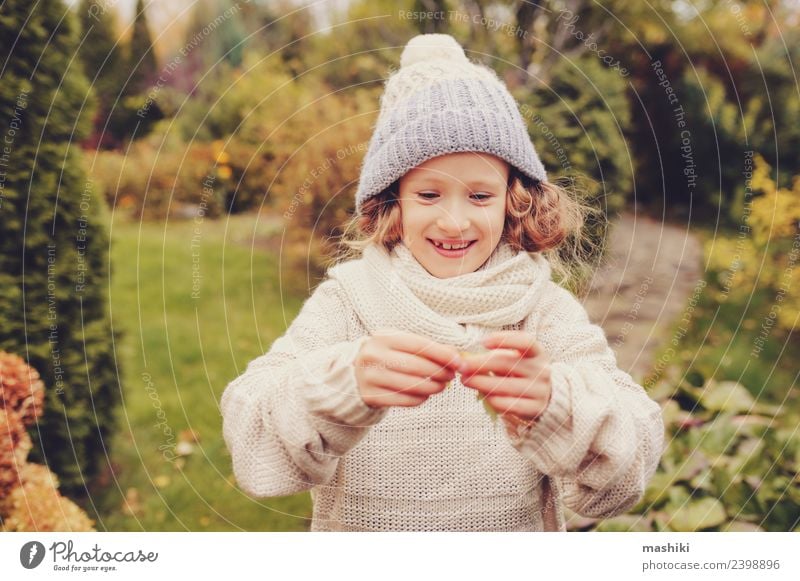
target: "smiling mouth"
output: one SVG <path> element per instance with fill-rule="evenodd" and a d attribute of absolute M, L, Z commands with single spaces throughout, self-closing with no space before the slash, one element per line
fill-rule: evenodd
<path fill-rule="evenodd" d="M 476 241 L 474 240 L 469 241 L 449 242 L 445 242 L 437 241 L 432 239 L 428 239 L 436 248 L 448 251 L 457 251 L 464 250 L 472 246 Z"/>

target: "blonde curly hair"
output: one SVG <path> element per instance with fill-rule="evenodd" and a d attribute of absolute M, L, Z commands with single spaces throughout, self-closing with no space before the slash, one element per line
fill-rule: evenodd
<path fill-rule="evenodd" d="M 550 262 L 556 282 L 578 287 L 594 267 L 592 258 L 601 250 L 586 230 L 592 218 L 603 216 L 603 212 L 581 201 L 579 194 L 571 187 L 554 182 L 533 180 L 512 166 L 508 180 L 506 216 L 500 242 L 506 242 L 516 250 L 542 253 Z M 372 244 L 381 244 L 390 252 L 403 238 L 398 180 L 379 194 L 365 201 L 360 210 L 346 224 L 339 241 L 340 249 L 333 263 L 361 257 L 364 248 Z"/>

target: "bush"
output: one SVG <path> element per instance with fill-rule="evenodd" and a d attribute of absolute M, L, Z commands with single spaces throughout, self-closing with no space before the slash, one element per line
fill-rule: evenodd
<path fill-rule="evenodd" d="M 682 530 L 702 530 L 761 529 L 779 531 L 793 530 L 800 522 L 800 494 L 792 482 L 797 472 L 800 449 L 800 441 L 793 427 L 798 419 L 780 407 L 757 404 L 744 386 L 737 382 L 709 380 L 704 386 L 698 388 L 684 382 L 677 394 L 664 402 L 664 416 L 672 442 L 662 459 L 661 468 L 652 482 L 642 504 L 650 509 L 654 525 L 659 529 Z"/>
<path fill-rule="evenodd" d="M 283 217 L 285 230 L 284 245 L 284 257 L 290 266 L 300 272 L 308 272 L 311 277 L 321 277 L 337 248 L 337 239 L 343 232 L 343 227 L 355 207 L 355 195 L 362 161 L 370 139 L 376 101 L 374 96 L 362 91 L 348 96 L 328 95 L 304 116 L 303 143 L 297 146 L 278 177 L 282 185 L 280 193 L 270 196 L 270 208 Z"/>
<path fill-rule="evenodd" d="M 35 422 L 41 414 L 44 388 L 37 372 L 26 364 L 22 358 L 0 351 L 0 531 L 91 531 L 93 523 L 79 507 L 59 494 L 57 478 L 46 467 L 27 463 L 27 457 L 33 445 L 24 427 Z"/>
<path fill-rule="evenodd" d="M 606 67 L 592 56 L 584 56 L 574 61 L 560 59 L 549 76 L 552 80 L 549 86 L 539 88 L 531 94 L 517 94 L 523 116 L 528 125 L 530 135 L 552 180 L 559 176 L 588 178 L 596 183 L 587 192 L 586 201 L 605 210 L 610 219 L 625 208 L 628 194 L 631 190 L 632 178 L 629 155 L 624 136 L 631 122 L 625 94 L 626 81 L 613 70 Z"/>
<path fill-rule="evenodd" d="M 795 409 L 756 403 L 746 388 L 738 382 L 709 380 L 699 387 L 683 381 L 676 390 L 669 379 L 656 385 L 650 395 L 661 403 L 667 431 L 667 445 L 656 473 L 649 483 L 643 498 L 628 514 L 601 521 L 571 517 L 572 528 L 593 529 L 601 531 L 734 531 L 753 530 L 786 531 L 797 530 L 800 523 L 800 491 L 794 482 L 800 463 L 800 437 L 795 428 L 800 417 Z"/>
<path fill-rule="evenodd" d="M 188 145 L 162 133 L 135 142 L 123 153 L 110 151 L 97 153 L 92 163 L 93 178 L 108 203 L 138 219 L 159 219 L 183 209 L 185 205 L 191 205 L 195 212 L 202 210 L 203 214 L 210 217 L 217 217 L 223 213 L 223 197 L 216 160 L 217 150 L 212 143 L 197 143 Z"/>
<path fill-rule="evenodd" d="M 0 409 L 0 503 L 11 495 L 12 491 L 18 486 L 19 478 L 19 467 L 24 464 L 29 453 L 32 445 L 23 423 L 17 414 L 7 413 L 4 409 Z M 0 506 L 0 516 L 3 510 Z"/>
<path fill-rule="evenodd" d="M 767 290 L 772 302 L 768 323 L 786 335 L 797 329 L 800 315 L 800 295 L 786 291 L 800 285 L 800 271 L 797 267 L 800 248 L 800 207 L 797 203 L 800 192 L 800 176 L 794 176 L 792 189 L 778 188 L 770 176 L 770 168 L 760 155 L 754 155 L 751 185 L 754 196 L 745 202 L 749 205 L 738 238 L 718 236 L 706 243 L 706 252 L 709 268 L 719 284 L 730 296 L 726 296 L 720 292 L 719 300 L 740 300 L 750 296 L 756 289 Z"/>
<path fill-rule="evenodd" d="M 46 413 L 35 426 L 33 457 L 46 460 L 61 476 L 65 489 L 77 492 L 99 471 L 108 451 L 106 445 L 120 391 L 113 351 L 115 339 L 107 313 L 108 245 L 105 208 L 86 179 L 77 143 L 89 133 L 89 117 L 79 113 L 89 86 L 73 56 L 78 43 L 75 16 L 61 2 L 50 0 L 34 3 L 13 0 L 4 4 L 4 17 L 0 19 L 0 37 L 18 39 L 7 58 L 0 94 L 0 119 L 22 119 L 14 133 L 5 134 L 8 160 L 0 201 L 4 221 L 0 234 L 0 287 L 4 295 L 0 305 L 0 349 L 25 354 L 28 362 L 39 370 L 46 384 L 56 387 L 46 393 Z"/>
<path fill-rule="evenodd" d="M 20 471 L 20 484 L 6 499 L 0 499 L 0 513 L 2 513 L 2 528 L 3 532 L 48 531 L 56 531 L 83 532 L 94 531 L 93 522 L 80 507 L 58 493 L 59 484 L 57 478 L 46 467 L 35 464 L 24 464 Z"/>

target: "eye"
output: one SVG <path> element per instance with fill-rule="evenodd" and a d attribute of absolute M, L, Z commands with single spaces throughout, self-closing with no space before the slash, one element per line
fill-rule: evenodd
<path fill-rule="evenodd" d="M 494 196 L 491 194 L 489 194 L 481 192 L 476 192 L 472 194 L 472 196 L 479 201 L 486 201 L 492 198 Z"/>
<path fill-rule="evenodd" d="M 438 194 L 433 192 L 420 192 L 419 191 L 418 196 L 426 200 L 431 200 L 438 196 Z"/>

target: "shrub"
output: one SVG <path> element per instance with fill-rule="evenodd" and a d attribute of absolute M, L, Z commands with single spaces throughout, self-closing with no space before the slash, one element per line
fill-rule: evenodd
<path fill-rule="evenodd" d="M 162 124 L 156 132 L 147 138 L 133 142 L 125 152 L 108 151 L 97 152 L 91 163 L 93 177 L 107 203 L 137 219 L 162 219 L 169 214 L 182 210 L 185 205 L 192 205 L 197 209 L 202 205 L 204 215 L 215 218 L 223 213 L 223 194 L 218 177 L 220 169 L 216 161 L 219 148 L 210 143 L 195 143 L 188 145 L 182 141 L 175 130 L 167 132 L 167 126 Z"/>
<path fill-rule="evenodd" d="M 29 425 L 38 419 L 41 414 L 44 394 L 44 385 L 37 371 L 28 366 L 20 356 L 0 351 L 0 386 L 2 386 L 2 397 L 0 397 L 0 409 L 13 410 L 24 424 Z"/>
<path fill-rule="evenodd" d="M 632 187 L 632 175 L 628 150 L 625 141 L 625 133 L 631 123 L 625 93 L 626 82 L 619 74 L 605 66 L 592 56 L 584 56 L 575 61 L 564 59 L 559 60 L 549 77 L 551 81 L 549 86 L 538 88 L 530 94 L 517 94 L 522 114 L 528 125 L 530 135 L 552 180 L 558 177 L 587 178 L 595 184 L 588 188 L 586 201 L 603 208 L 611 219 L 626 207 L 626 198 Z"/>
<path fill-rule="evenodd" d="M 800 192 L 800 176 L 794 176 L 792 189 L 778 188 L 770 176 L 770 168 L 760 155 L 755 155 L 751 183 L 754 196 L 749 202 L 749 207 L 737 238 L 717 236 L 706 243 L 706 253 L 709 267 L 720 286 L 727 290 L 731 299 L 744 299 L 759 289 L 768 291 L 771 301 L 771 309 L 768 323 L 787 334 L 797 329 L 800 312 L 800 295 L 786 291 L 800 284 L 800 269 L 797 264 L 800 253 L 800 206 L 796 203 Z M 727 299 L 720 291 L 720 300 Z"/>
<path fill-rule="evenodd" d="M 0 90 L 0 119 L 18 119 L 16 133 L 6 133 L 7 172 L 2 183 L 2 227 L 0 231 L 0 287 L 4 296 L 0 304 L 0 349 L 25 354 L 26 360 L 40 372 L 45 383 L 56 388 L 47 392 L 46 414 L 35 425 L 33 457 L 46 460 L 60 475 L 65 488 L 77 492 L 99 471 L 108 451 L 106 443 L 120 391 L 113 351 L 114 339 L 107 310 L 108 240 L 104 203 L 96 199 L 92 183 L 86 179 L 78 144 L 89 132 L 89 116 L 81 115 L 81 107 L 89 87 L 79 65 L 72 57 L 78 44 L 75 15 L 58 0 L 33 3 L 11 0 L 3 5 L 4 17 L 0 19 L 0 37 L 18 39 L 7 58 Z"/>
<path fill-rule="evenodd" d="M 778 407 L 755 402 L 746 387 L 737 382 L 709 380 L 699 387 L 683 381 L 676 390 L 669 379 L 656 384 L 650 395 L 661 403 L 667 431 L 667 445 L 656 473 L 649 483 L 643 498 L 628 514 L 598 522 L 591 519 L 571 518 L 572 528 L 594 528 L 601 531 L 637 530 L 642 531 L 723 531 L 746 530 L 790 531 L 800 526 L 800 492 L 795 481 L 800 462 L 800 437 L 795 430 L 799 415 L 788 407 Z"/>
<path fill-rule="evenodd" d="M 44 466 L 26 463 L 32 444 L 25 427 L 35 422 L 40 415 L 44 392 L 44 387 L 37 372 L 26 364 L 20 357 L 0 351 L 0 531 L 91 531 L 93 523 L 77 505 L 58 494 L 58 479 Z"/>
<path fill-rule="evenodd" d="M 20 471 L 20 483 L 7 498 L 0 500 L 0 509 L 3 523 L 2 528 L 3 532 L 44 531 L 61 531 L 79 532 L 94 531 L 93 522 L 80 507 L 58 493 L 58 480 L 46 467 L 35 464 L 24 464 Z"/>
<path fill-rule="evenodd" d="M 0 504 L 3 498 L 7 498 L 18 484 L 19 478 L 19 467 L 24 464 L 31 447 L 31 442 L 23 423 L 17 414 L 0 409 Z M 0 515 L 2 511 L 0 506 Z"/>

